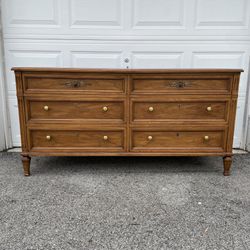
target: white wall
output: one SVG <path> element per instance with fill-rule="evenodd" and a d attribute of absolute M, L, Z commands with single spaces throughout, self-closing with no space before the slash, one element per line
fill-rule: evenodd
<path fill-rule="evenodd" d="M 5 71 L 4 64 L 3 43 L 2 31 L 1 12 L 0 10 L 0 151 L 12 146 L 12 143 L 10 137 L 10 133 L 8 125 L 8 118 L 7 120 L 8 114 L 7 106 L 6 91 Z M 0 6 L 1 8 L 1 4 L 0 2 Z"/>

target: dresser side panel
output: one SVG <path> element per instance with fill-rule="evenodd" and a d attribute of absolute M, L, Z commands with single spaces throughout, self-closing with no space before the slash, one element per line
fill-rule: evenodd
<path fill-rule="evenodd" d="M 22 151 L 22 155 L 26 156 L 27 154 L 28 156 L 28 149 L 26 125 L 26 121 L 25 116 L 26 118 L 25 107 L 25 102 L 23 92 L 23 88 L 22 73 L 18 71 L 15 71 L 16 87 L 16 91 L 18 102 L 19 121 L 20 125 L 21 143 Z"/>
<path fill-rule="evenodd" d="M 238 91 L 239 87 L 240 73 L 236 73 L 233 78 L 233 83 L 231 96 L 231 100 L 229 116 L 229 126 L 227 140 L 227 148 L 226 146 L 227 152 L 233 153 L 232 152 L 233 142 L 234 136 L 235 122 L 237 106 Z"/>

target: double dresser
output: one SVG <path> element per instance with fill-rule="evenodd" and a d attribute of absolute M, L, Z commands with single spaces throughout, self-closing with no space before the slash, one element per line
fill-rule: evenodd
<path fill-rule="evenodd" d="M 238 89 L 240 74 L 243 70 L 237 69 L 77 69 L 55 68 L 12 68 L 15 72 L 21 133 L 23 167 L 25 176 L 30 176 L 30 160 L 32 156 L 222 156 L 224 163 L 224 175 L 229 175 L 232 158 L 232 148 Z"/>

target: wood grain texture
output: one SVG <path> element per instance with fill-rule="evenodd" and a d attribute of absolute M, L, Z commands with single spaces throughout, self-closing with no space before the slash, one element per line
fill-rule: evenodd
<path fill-rule="evenodd" d="M 209 94 L 230 94 L 232 87 L 232 75 L 229 73 L 211 73 L 201 72 L 203 73 L 189 74 L 164 74 L 160 75 L 154 74 L 149 74 L 146 76 L 133 74 L 132 87 L 131 89 L 133 94 L 139 93 L 144 94 L 153 93 L 164 94 L 175 93 L 200 94 L 204 93 Z"/>
<path fill-rule="evenodd" d="M 50 68 L 14 68 L 16 76 L 18 103 L 22 143 L 22 152 L 24 172 L 26 176 L 30 174 L 30 156 L 159 156 L 224 156 L 224 175 L 229 175 L 231 163 L 233 137 L 239 81 L 241 69 L 107 69 L 72 69 Z"/>
<path fill-rule="evenodd" d="M 25 79 L 25 90 L 30 91 L 40 90 L 51 91 L 62 91 L 66 92 L 75 91 L 100 92 L 98 91 L 120 93 L 124 92 L 124 79 L 113 79 L 112 76 L 106 76 L 106 78 L 96 78 L 87 75 L 77 78 L 70 77 L 69 75 L 61 76 L 65 78 L 54 77 L 55 78 L 42 75 L 38 77 L 31 75 L 24 75 Z"/>
<path fill-rule="evenodd" d="M 123 101 L 77 101 L 70 101 L 31 101 L 28 103 L 29 109 L 29 119 L 41 119 L 54 120 L 63 119 L 67 120 L 84 119 L 86 123 L 86 121 L 94 120 L 98 120 L 98 122 L 111 120 L 112 122 L 119 121 L 121 122 L 125 120 L 124 107 L 125 106 Z"/>
<path fill-rule="evenodd" d="M 163 121 L 176 120 L 174 119 L 183 120 L 196 120 L 219 121 L 227 121 L 227 102 L 217 101 L 182 101 L 177 99 L 175 102 L 167 102 L 167 99 L 165 102 L 155 101 L 133 101 L 133 112 L 132 116 L 134 121 L 157 121 L 155 120 Z"/>
<path fill-rule="evenodd" d="M 97 150 L 101 150 L 106 151 L 104 150 L 124 151 L 124 135 L 123 131 L 114 131 L 110 130 L 106 131 L 99 130 L 93 131 L 94 130 L 76 131 L 54 130 L 32 130 L 30 134 L 31 142 L 31 150 L 35 150 L 44 148 L 50 149 L 51 151 L 60 149 L 61 148 L 82 148 L 82 150 L 91 150 L 89 151 Z"/>

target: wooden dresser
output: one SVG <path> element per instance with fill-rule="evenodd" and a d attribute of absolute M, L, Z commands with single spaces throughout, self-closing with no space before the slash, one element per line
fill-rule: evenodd
<path fill-rule="evenodd" d="M 51 68 L 12 68 L 15 72 L 21 132 L 22 148 L 22 159 L 25 177 L 30 175 L 30 160 L 32 156 L 222 156 L 224 161 L 224 175 L 229 175 L 230 171 L 235 118 L 239 80 L 241 69 L 158 69 L 151 70 L 141 69 L 73 69 Z"/>

